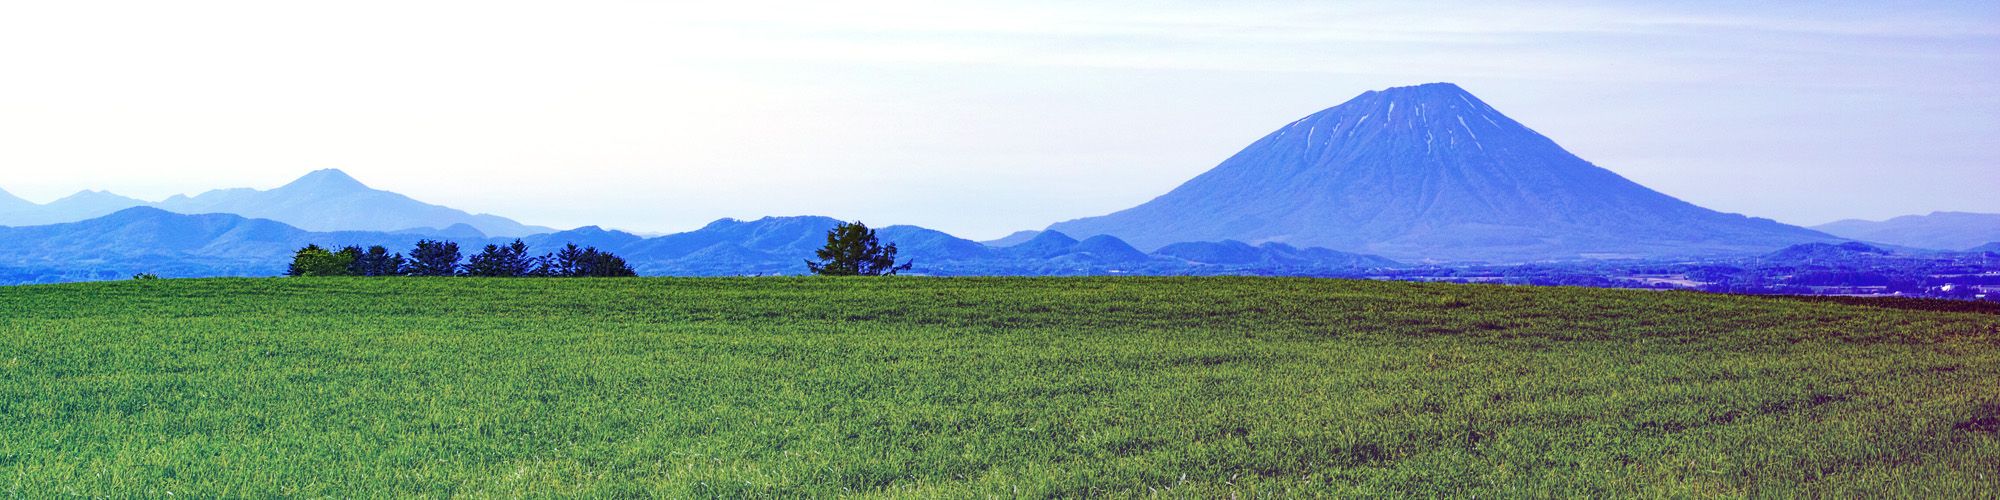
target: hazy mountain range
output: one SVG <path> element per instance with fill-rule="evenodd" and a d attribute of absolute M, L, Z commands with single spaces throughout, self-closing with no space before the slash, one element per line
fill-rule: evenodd
<path fill-rule="evenodd" d="M 226 213 L 278 221 L 300 228 L 318 231 L 360 230 L 365 231 L 390 231 L 452 228 L 461 225 L 487 235 L 518 236 L 555 231 L 550 228 L 524 225 L 500 216 L 470 213 L 447 207 L 420 202 L 400 194 L 369 188 L 336 168 L 312 172 L 284 186 L 268 190 L 242 188 L 213 190 L 193 196 L 178 195 L 153 203 L 99 191 L 86 191 L 40 206 L 0 192 L 0 226 L 28 226 L 86 220 L 128 208 L 146 206 L 184 214 Z"/>
<path fill-rule="evenodd" d="M 102 191 L 82 191 L 46 204 L 36 204 L 14 196 L 0 189 L 0 226 L 26 226 L 79 221 L 102 216 L 126 208 L 145 205 L 146 202 Z"/>
<path fill-rule="evenodd" d="M 1708 210 L 1652 190 L 1582 160 L 1454 85 L 1440 83 L 1373 91 L 1281 127 L 1210 170 L 1148 203 L 1107 215 L 1063 222 L 981 243 L 918 226 L 881 226 L 878 233 L 928 274 L 1166 274 L 1245 273 L 1325 275 L 1418 262 L 1510 262 L 1618 257 L 1643 258 L 1851 251 L 1837 245 L 1851 239 L 1915 248 L 1955 250 L 2000 241 L 2000 215 L 1944 212 L 1879 221 L 1842 221 L 1810 229 Z M 649 237 L 591 227 L 562 231 L 417 201 L 401 194 L 369 188 L 339 170 L 317 170 L 277 189 L 221 189 L 153 202 L 88 190 L 47 204 L 34 204 L 0 191 L 0 227 L 0 251 L 0 283 L 120 278 L 139 271 L 171 276 L 266 275 L 281 273 L 292 251 L 303 245 L 383 245 L 402 252 L 420 238 L 458 241 L 468 255 L 483 245 L 521 237 L 543 252 L 569 242 L 611 250 L 648 275 L 725 275 L 799 273 L 837 219 L 813 216 L 722 219 L 694 231 Z"/>
<path fill-rule="evenodd" d="M 63 224 L 0 228 L 0 284 L 123 278 L 141 272 L 170 277 L 225 276 L 268 276 L 282 274 L 293 252 L 303 246 L 383 245 L 401 253 L 421 238 L 457 241 L 467 256 L 488 244 L 505 244 L 513 237 L 446 237 L 419 231 L 393 232 L 365 231 L 312 232 L 275 221 L 228 214 L 180 214 L 150 207 L 134 207 L 95 219 Z M 1398 264 L 1385 259 L 1314 248 L 1299 249 L 1278 245 L 1252 247 L 1238 242 L 1192 243 L 1146 255 L 1115 238 L 1105 236 L 1079 241 L 1051 231 L 1018 246 L 993 247 L 917 226 L 890 226 L 878 229 L 880 237 L 897 245 L 902 259 L 915 261 L 914 273 L 939 275 L 1189 274 L 1282 274 L 1333 275 Z M 566 244 L 593 246 L 624 256 L 642 275 L 729 275 L 798 274 L 838 220 L 826 216 L 766 217 L 752 221 L 721 219 L 695 231 L 648 238 L 593 226 L 521 237 L 537 253 L 551 252 Z"/>
<path fill-rule="evenodd" d="M 1852 219 L 1814 226 L 1816 230 L 1851 239 L 1920 248 L 1954 250 L 1970 249 L 1989 243 L 2000 242 L 2000 214 L 1988 214 L 1957 212 L 1934 212 L 1927 215 L 1912 215 L 1897 217 L 1882 221 L 1871 221 Z"/>
<path fill-rule="evenodd" d="M 1276 130 L 1215 167 L 1152 201 L 1112 214 L 1057 223 L 1048 228 L 1075 235 L 1113 234 L 1147 250 L 1182 241 L 1234 239 L 1253 243 L 1276 242 L 1382 255 L 1397 259 L 1455 261 L 1646 257 L 1768 251 L 1796 243 L 1839 240 L 1834 236 L 1769 220 L 1712 211 L 1652 190 L 1581 159 L 1452 84 L 1440 83 L 1366 92 L 1345 103 L 1305 117 Z"/>

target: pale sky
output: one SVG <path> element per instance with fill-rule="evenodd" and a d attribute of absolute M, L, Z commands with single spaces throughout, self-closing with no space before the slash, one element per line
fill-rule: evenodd
<path fill-rule="evenodd" d="M 716 218 L 814 214 L 885 224 L 917 224 L 979 239 L 1126 208 L 1163 193 L 1278 127 L 1367 90 L 1435 81 L 1454 82 L 1584 158 L 1658 190 L 1714 209 L 1807 224 L 1945 210 L 2000 211 L 2000 1 L 1766 8 L 1727 2 L 1668 2 L 1640 5 L 1371 2 L 544 2 L 0 1 L 0 188 L 41 203 L 87 188 L 151 199 L 224 187 L 272 188 L 314 169 L 339 167 L 366 183 L 434 203 L 560 228 L 591 224 L 656 233 L 691 229 Z"/>

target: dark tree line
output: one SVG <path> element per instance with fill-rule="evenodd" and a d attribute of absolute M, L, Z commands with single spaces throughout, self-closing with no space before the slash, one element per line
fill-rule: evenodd
<path fill-rule="evenodd" d="M 418 241 L 407 257 L 378 245 L 367 248 L 348 246 L 335 250 L 309 245 L 297 251 L 287 272 L 287 276 L 465 276 L 488 277 L 625 277 L 637 275 L 622 257 L 590 247 L 579 248 L 572 243 L 556 253 L 532 255 L 523 241 L 518 240 L 506 245 L 489 245 L 468 259 L 463 257 L 456 242 L 427 240 Z"/>
<path fill-rule="evenodd" d="M 508 244 L 488 244 L 478 253 L 465 258 L 456 242 L 425 239 L 417 242 L 407 255 L 394 253 L 379 245 L 370 247 L 348 246 L 334 250 L 310 244 L 296 252 L 287 272 L 287 276 L 460 276 L 483 277 L 624 277 L 637 275 L 622 257 L 594 248 L 568 244 L 558 252 L 534 255 L 520 238 Z M 813 274 L 833 276 L 874 276 L 893 275 L 913 268 L 910 262 L 898 263 L 896 244 L 882 244 L 874 230 L 859 222 L 840 224 L 827 232 L 825 245 L 816 252 L 817 259 L 805 262 Z"/>

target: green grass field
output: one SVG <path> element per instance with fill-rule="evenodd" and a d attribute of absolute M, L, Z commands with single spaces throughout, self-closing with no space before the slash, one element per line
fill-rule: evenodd
<path fill-rule="evenodd" d="M 1781 299 L 1658 292 L 1257 278 L 897 279 L 327 279 L 172 280 L 0 288 L 0 495 L 11 496 L 692 496 L 1247 496 L 1388 495 L 2000 497 L 2000 316 Z"/>

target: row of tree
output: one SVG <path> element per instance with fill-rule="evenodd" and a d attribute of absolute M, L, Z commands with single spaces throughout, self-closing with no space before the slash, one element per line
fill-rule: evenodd
<path fill-rule="evenodd" d="M 456 242 L 425 240 L 418 241 L 407 257 L 378 245 L 367 248 L 348 246 L 335 250 L 309 245 L 297 251 L 287 272 L 287 276 L 466 276 L 489 277 L 620 277 L 637 276 L 622 257 L 591 247 L 580 248 L 572 243 L 557 252 L 535 256 L 530 254 L 525 243 L 518 239 L 507 245 L 486 245 L 483 251 L 464 259 Z"/>
<path fill-rule="evenodd" d="M 291 276 L 464 276 L 487 277 L 616 277 L 637 276 L 622 257 L 590 247 L 580 248 L 571 243 L 556 253 L 533 256 L 521 239 L 506 245 L 490 244 L 468 259 L 463 258 L 456 242 L 429 240 L 420 240 L 407 256 L 390 252 L 382 246 L 361 247 L 348 246 L 333 250 L 310 244 L 297 251 L 287 273 Z M 911 262 L 898 263 L 896 244 L 881 244 L 874 230 L 858 222 L 840 224 L 828 232 L 825 246 L 816 252 L 817 261 L 806 261 L 808 269 L 813 274 L 835 276 L 870 276 L 893 275 L 911 269 Z"/>

